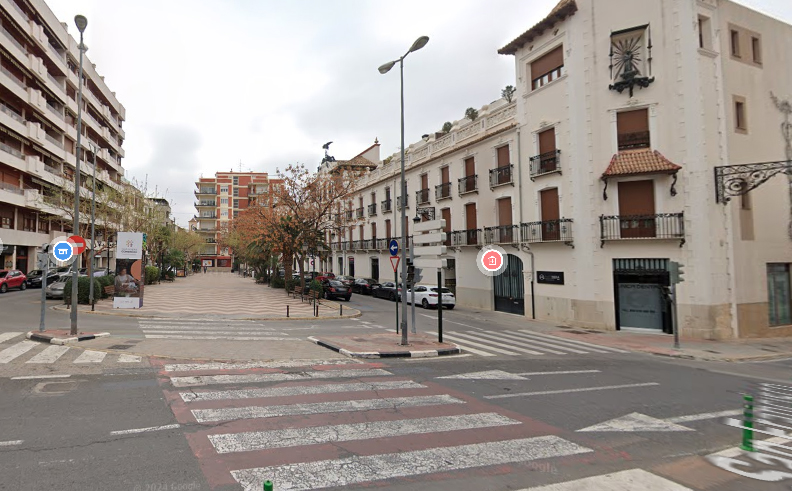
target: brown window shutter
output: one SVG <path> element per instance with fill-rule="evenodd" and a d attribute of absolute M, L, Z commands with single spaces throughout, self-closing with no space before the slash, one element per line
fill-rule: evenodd
<path fill-rule="evenodd" d="M 555 128 L 552 128 L 541 132 L 538 134 L 539 142 L 539 154 L 543 154 L 556 151 Z"/>
<path fill-rule="evenodd" d="M 506 166 L 510 164 L 509 150 L 509 146 L 505 145 L 497 149 L 497 161 L 498 167 L 502 167 Z"/>
<path fill-rule="evenodd" d="M 376 239 L 377 235 L 376 223 L 371 223 L 371 229 L 372 239 Z"/>
<path fill-rule="evenodd" d="M 542 221 L 551 221 L 560 219 L 560 215 L 558 193 L 558 189 L 555 188 L 540 191 L 541 215 Z"/>
<path fill-rule="evenodd" d="M 469 177 L 475 175 L 475 162 L 473 157 L 468 157 L 470 158 L 465 159 L 465 177 Z"/>
<path fill-rule="evenodd" d="M 621 112 L 617 113 L 617 131 L 619 135 L 632 133 L 647 132 L 649 131 L 648 117 L 648 109 L 640 109 L 633 111 Z"/>
<path fill-rule="evenodd" d="M 441 168 L 441 181 L 442 183 L 446 183 L 450 182 L 449 179 L 449 167 L 445 167 Z"/>
<path fill-rule="evenodd" d="M 442 220 L 445 220 L 445 226 L 443 230 L 448 234 L 451 230 L 451 212 L 450 208 L 445 208 L 441 210 L 441 216 Z"/>
<path fill-rule="evenodd" d="M 466 226 L 468 231 L 477 228 L 476 203 L 465 204 L 466 218 Z"/>
<path fill-rule="evenodd" d="M 428 187 L 428 176 L 427 174 L 423 174 L 422 176 L 421 174 L 421 189 L 427 189 Z"/>
<path fill-rule="evenodd" d="M 530 66 L 531 70 L 531 80 L 534 80 L 564 65 L 563 54 L 563 46 L 559 46 L 540 58 L 532 62 Z"/>
<path fill-rule="evenodd" d="M 654 185 L 653 180 L 642 180 L 640 181 L 634 181 L 620 182 L 618 185 L 619 214 L 623 216 L 638 215 L 655 215 L 654 198 Z"/>
<path fill-rule="evenodd" d="M 497 200 L 498 206 L 498 221 L 500 226 L 512 225 L 512 215 L 511 198 L 505 198 Z"/>
<path fill-rule="evenodd" d="M 360 240 L 364 240 L 364 225 L 360 224 L 359 227 Z"/>
<path fill-rule="evenodd" d="M 385 225 L 386 239 L 390 240 L 391 238 L 391 224 L 390 220 L 385 220 Z"/>

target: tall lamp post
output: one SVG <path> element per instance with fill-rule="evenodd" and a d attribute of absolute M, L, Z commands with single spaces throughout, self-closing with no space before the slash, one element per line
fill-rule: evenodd
<path fill-rule="evenodd" d="M 406 211 L 407 197 L 406 190 L 405 167 L 404 130 L 404 93 L 403 70 L 403 61 L 409 53 L 416 51 L 422 48 L 429 42 L 429 36 L 422 36 L 415 40 L 415 41 L 407 52 L 397 60 L 391 61 L 379 67 L 378 70 L 381 74 L 386 74 L 398 61 L 400 68 L 401 117 L 401 223 L 402 237 L 401 258 L 402 272 L 401 270 L 402 298 L 401 345 L 405 346 L 408 345 L 407 323 L 406 319 L 407 315 L 406 302 L 407 304 L 407 263 L 406 259 L 407 241 L 406 225 L 407 223 Z"/>
<path fill-rule="evenodd" d="M 87 18 L 82 15 L 76 15 L 74 20 L 80 34 L 80 42 L 78 48 L 80 52 L 78 94 L 77 104 L 78 108 L 75 174 L 74 181 L 74 211 L 73 234 L 79 234 L 79 212 L 80 190 L 80 161 L 81 157 L 82 103 L 83 71 L 83 61 L 84 53 L 87 49 L 83 42 L 83 33 L 87 26 Z M 71 293 L 72 295 L 70 319 L 70 335 L 77 335 L 78 278 L 79 274 L 78 262 L 75 258 L 72 268 L 72 286 Z"/>
<path fill-rule="evenodd" d="M 93 172 L 92 183 L 92 197 L 91 220 L 91 248 L 89 256 L 89 264 L 88 268 L 89 282 L 89 300 L 91 304 L 91 310 L 94 311 L 94 273 L 95 249 L 95 226 L 96 186 L 96 153 L 98 149 L 95 144 L 91 144 Z"/>

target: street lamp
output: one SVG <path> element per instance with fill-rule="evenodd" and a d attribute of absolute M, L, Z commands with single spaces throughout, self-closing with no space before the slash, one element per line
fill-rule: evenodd
<path fill-rule="evenodd" d="M 78 109 L 77 128 L 77 135 L 75 159 L 74 198 L 74 211 L 73 232 L 74 236 L 79 234 L 79 212 L 80 190 L 80 161 L 81 157 L 82 103 L 83 69 L 83 61 L 84 53 L 87 49 L 83 42 L 83 33 L 87 26 L 87 17 L 80 15 L 76 15 L 74 19 L 76 25 L 80 33 L 80 42 L 78 48 L 80 52 L 79 69 L 78 97 L 77 102 Z M 78 262 L 76 258 L 72 266 L 73 271 L 72 278 L 72 295 L 70 319 L 71 323 L 70 328 L 70 335 L 77 335 L 78 278 L 79 274 Z"/>
<path fill-rule="evenodd" d="M 92 197 L 91 220 L 91 248 L 89 258 L 88 275 L 89 273 L 89 300 L 91 304 L 91 310 L 94 311 L 94 283 L 93 278 L 95 251 L 95 228 L 96 180 L 96 153 L 98 149 L 97 146 L 92 143 L 91 145 L 92 155 L 93 175 L 92 180 Z"/>
<path fill-rule="evenodd" d="M 415 41 L 407 52 L 397 60 L 391 61 L 379 67 L 378 70 L 381 74 L 386 74 L 398 61 L 400 68 L 401 117 L 401 203 L 402 241 L 401 254 L 402 276 L 401 280 L 402 286 L 402 311 L 401 332 L 402 334 L 401 345 L 405 346 L 408 345 L 407 323 L 406 318 L 407 311 L 406 307 L 407 299 L 406 285 L 407 281 L 407 268 L 406 257 L 407 241 L 406 226 L 407 222 L 406 211 L 407 197 L 406 190 L 405 167 L 404 130 L 404 94 L 403 71 L 403 61 L 409 53 L 416 51 L 424 47 L 430 39 L 426 36 L 422 36 L 415 40 Z"/>

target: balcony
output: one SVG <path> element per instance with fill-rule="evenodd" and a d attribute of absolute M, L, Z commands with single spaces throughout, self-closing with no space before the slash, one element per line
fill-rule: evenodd
<path fill-rule="evenodd" d="M 430 190 L 427 188 L 425 188 L 418 191 L 416 191 L 416 200 L 417 204 L 427 204 L 430 202 L 429 193 Z"/>
<path fill-rule="evenodd" d="M 193 192 L 196 196 L 201 195 L 210 195 L 215 196 L 216 192 L 214 188 L 202 188 Z"/>
<path fill-rule="evenodd" d="M 217 232 L 217 230 L 216 228 L 208 227 L 201 227 L 196 229 L 196 231 L 200 233 L 211 233 L 213 234 Z"/>
<path fill-rule="evenodd" d="M 0 71 L 6 75 L 16 84 L 21 88 L 26 91 L 26 88 L 25 84 L 18 76 L 8 69 L 6 67 L 0 66 Z"/>
<path fill-rule="evenodd" d="M 521 224 L 521 238 L 522 242 L 530 243 L 547 242 L 563 242 L 569 245 L 573 243 L 572 224 L 573 219 L 563 219 L 542 221 L 525 223 Z"/>
<path fill-rule="evenodd" d="M 361 244 L 361 249 L 364 250 L 374 250 L 375 248 L 375 244 L 376 240 L 374 239 L 368 239 L 359 241 Z"/>
<path fill-rule="evenodd" d="M 500 225 L 502 226 L 486 227 L 484 229 L 484 238 L 485 244 L 515 244 L 519 242 L 518 231 L 519 233 L 518 225 Z"/>
<path fill-rule="evenodd" d="M 685 243 L 684 222 L 684 213 L 665 213 L 663 214 L 600 216 L 601 248 L 607 240 L 648 240 L 652 239 L 661 240 L 665 239 L 680 240 L 680 247 Z"/>
<path fill-rule="evenodd" d="M 397 196 L 396 206 L 397 210 L 401 210 L 402 208 L 402 198 L 400 195 L 398 198 Z M 409 196 L 405 196 L 405 201 L 406 201 L 405 205 L 409 210 Z"/>
<path fill-rule="evenodd" d="M 392 201 L 391 199 L 388 199 L 381 201 L 381 207 L 382 213 L 388 213 L 392 211 L 391 207 L 392 205 Z"/>
<path fill-rule="evenodd" d="M 25 158 L 23 153 L 18 150 L 15 149 L 4 143 L 0 143 L 0 151 L 3 151 L 12 155 L 20 159 L 24 159 Z"/>
<path fill-rule="evenodd" d="M 359 219 L 364 217 L 364 208 L 362 207 L 360 207 L 356 209 L 356 218 L 358 218 Z"/>
<path fill-rule="evenodd" d="M 377 210 L 376 205 L 377 204 L 373 203 L 369 205 L 368 206 L 368 216 L 374 216 L 377 214 Z"/>
<path fill-rule="evenodd" d="M 374 244 L 373 246 L 375 250 L 379 250 L 381 251 L 388 250 L 389 243 L 390 239 L 389 238 L 385 238 L 383 239 L 375 239 Z"/>
<path fill-rule="evenodd" d="M 64 146 L 62 142 L 52 136 L 48 134 L 45 134 L 45 139 L 49 141 L 56 146 L 62 149 L 63 149 Z"/>
<path fill-rule="evenodd" d="M 0 190 L 6 191 L 11 193 L 20 195 L 20 196 L 24 195 L 24 193 L 23 189 L 5 182 L 0 182 Z"/>
<path fill-rule="evenodd" d="M 216 201 L 207 201 L 201 200 L 203 201 L 195 202 L 195 206 L 198 207 L 216 207 Z"/>
<path fill-rule="evenodd" d="M 464 177 L 459 179 L 459 195 L 462 195 L 473 192 L 477 192 L 477 174 L 472 175 Z"/>
<path fill-rule="evenodd" d="M 345 211 L 345 218 L 347 221 L 351 221 L 353 218 L 353 212 L 352 210 L 349 210 Z"/>
<path fill-rule="evenodd" d="M 212 244 L 216 244 L 218 242 L 214 239 L 206 239 L 206 243 Z"/>
<path fill-rule="evenodd" d="M 650 148 L 650 131 L 641 131 L 643 132 L 623 133 L 618 135 L 618 151 L 633 149 Z"/>
<path fill-rule="evenodd" d="M 560 157 L 560 150 L 552 150 L 554 151 L 544 153 L 530 158 L 530 176 L 531 180 L 538 176 L 556 172 L 560 173 L 561 171 L 559 159 Z"/>
<path fill-rule="evenodd" d="M 490 188 L 498 187 L 499 186 L 509 184 L 513 184 L 513 165 L 510 165 L 499 167 L 495 169 L 491 169 L 489 172 L 490 180 Z"/>
<path fill-rule="evenodd" d="M 446 182 L 435 186 L 435 197 L 437 201 L 444 199 L 448 199 L 452 197 L 451 194 L 451 182 Z"/>
<path fill-rule="evenodd" d="M 26 125 L 26 120 L 18 113 L 10 107 L 0 102 L 0 112 L 2 112 L 18 122 L 23 125 Z"/>
<path fill-rule="evenodd" d="M 476 246 L 482 243 L 481 238 L 481 229 L 468 229 L 470 230 L 455 231 L 451 232 L 451 246 Z"/>

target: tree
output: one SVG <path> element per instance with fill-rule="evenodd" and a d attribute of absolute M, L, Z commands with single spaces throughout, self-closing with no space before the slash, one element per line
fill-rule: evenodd
<path fill-rule="evenodd" d="M 511 103 L 512 102 L 513 96 L 516 90 L 513 86 L 509 85 L 507 85 L 502 91 L 501 96 L 506 99 L 507 103 Z"/>
<path fill-rule="evenodd" d="M 186 275 L 186 265 L 191 262 L 200 252 L 201 247 L 207 242 L 195 232 L 182 229 L 178 229 L 173 235 L 171 240 L 172 248 L 183 253 L 185 272 Z"/>
<path fill-rule="evenodd" d="M 475 121 L 477 119 L 478 115 L 478 111 L 472 107 L 470 107 L 466 109 L 465 113 L 465 117 L 471 120 L 471 121 Z"/>
<path fill-rule="evenodd" d="M 442 127 L 442 131 L 445 133 L 446 133 L 450 132 L 453 126 L 454 125 L 450 122 L 445 122 Z"/>

